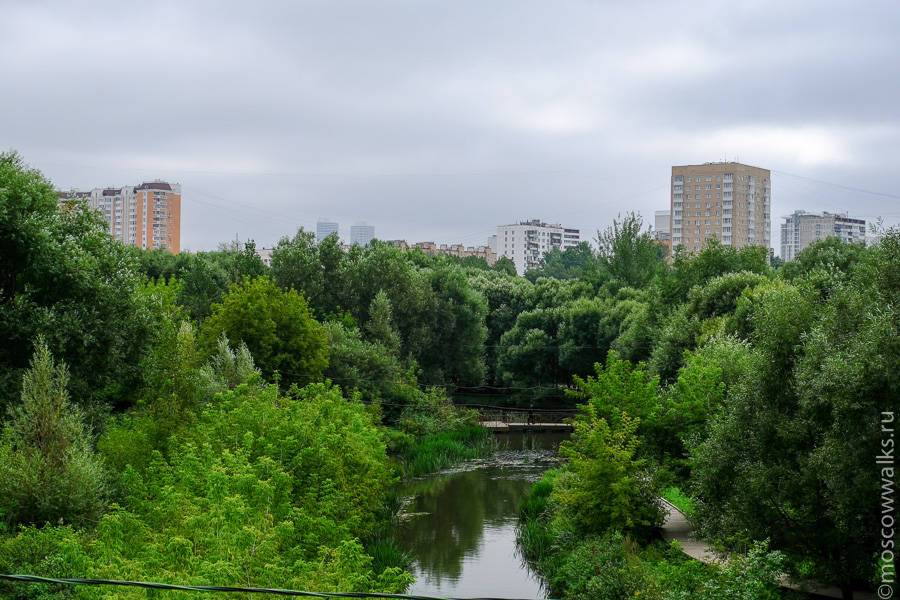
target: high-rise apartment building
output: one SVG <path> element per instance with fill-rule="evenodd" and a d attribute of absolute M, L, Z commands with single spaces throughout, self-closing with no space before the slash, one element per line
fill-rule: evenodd
<path fill-rule="evenodd" d="M 654 229 L 657 234 L 670 234 L 671 232 L 671 210 L 662 210 L 660 211 L 655 211 L 654 216 Z M 659 239 L 659 235 L 655 236 Z"/>
<path fill-rule="evenodd" d="M 714 237 L 724 245 L 739 248 L 755 245 L 770 247 L 771 178 L 769 170 L 733 162 L 714 162 L 700 165 L 672 166 L 671 182 L 671 239 L 673 248 L 680 246 L 691 252 L 696 252 L 704 248 Z"/>
<path fill-rule="evenodd" d="M 327 220 L 319 220 L 316 225 L 316 236 L 317 242 L 321 243 L 327 236 L 333 234 L 339 237 L 339 223 Z"/>
<path fill-rule="evenodd" d="M 58 192 L 60 203 L 84 202 L 92 209 L 98 211 L 107 222 L 111 236 L 125 244 L 132 245 L 147 249 L 166 249 L 176 255 L 180 250 L 180 226 L 181 192 L 180 185 L 156 180 L 135 186 L 96 188 L 90 191 Z"/>
<path fill-rule="evenodd" d="M 365 246 L 369 245 L 375 236 L 375 231 L 374 226 L 371 226 L 364 223 L 359 223 L 351 226 L 350 236 L 351 238 L 351 245 Z"/>
<path fill-rule="evenodd" d="M 661 211 L 655 211 L 654 215 L 653 238 L 665 247 L 667 253 L 671 253 L 671 210 L 663 210 Z"/>
<path fill-rule="evenodd" d="M 784 217 L 785 221 L 781 226 L 781 258 L 786 261 L 793 260 L 801 251 L 814 242 L 829 237 L 836 237 L 846 243 L 866 243 L 866 221 L 862 219 L 852 218 L 845 213 L 834 214 L 826 212 L 820 213 L 810 213 L 799 209 L 789 216 Z"/>
<path fill-rule="evenodd" d="M 498 226 L 496 236 L 496 253 L 498 257 L 504 256 L 512 260 L 519 275 L 523 274 L 529 269 L 539 266 L 543 261 L 544 254 L 554 249 L 564 250 L 576 246 L 581 242 L 579 229 L 566 228 L 559 224 L 548 224 L 536 219 L 513 224 Z"/>

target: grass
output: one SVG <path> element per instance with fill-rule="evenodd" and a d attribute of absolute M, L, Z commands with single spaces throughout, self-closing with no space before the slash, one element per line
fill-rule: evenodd
<path fill-rule="evenodd" d="M 670 486 L 663 491 L 662 497 L 681 511 L 687 518 L 694 518 L 696 508 L 693 498 L 685 494 L 681 489 L 676 486 Z"/>
<path fill-rule="evenodd" d="M 378 537 L 366 545 L 367 552 L 373 559 L 372 568 L 375 573 L 381 573 L 384 569 L 392 567 L 397 567 L 408 571 L 413 561 L 412 556 L 401 548 L 395 540 L 387 533 Z"/>
<path fill-rule="evenodd" d="M 427 435 L 413 443 L 402 455 L 403 473 L 405 477 L 415 477 L 439 471 L 464 461 L 485 456 L 493 450 L 493 439 L 489 431 L 479 425 L 466 425 L 458 429 Z"/>
<path fill-rule="evenodd" d="M 550 555 L 553 539 L 548 527 L 546 520 L 548 513 L 550 495 L 553 489 L 552 482 L 556 472 L 548 471 L 541 480 L 535 483 L 520 505 L 520 512 L 517 533 L 518 542 L 526 558 L 536 563 Z"/>

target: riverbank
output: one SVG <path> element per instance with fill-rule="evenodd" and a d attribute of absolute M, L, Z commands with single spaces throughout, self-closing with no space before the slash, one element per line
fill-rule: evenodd
<path fill-rule="evenodd" d="M 560 511 L 558 505 L 559 491 L 568 475 L 562 470 L 550 471 L 535 485 L 523 502 L 519 527 L 519 542 L 530 565 L 545 578 L 552 596 L 569 600 L 611 600 L 637 596 L 652 600 L 674 600 L 688 597 L 699 600 L 720 600 L 724 598 L 776 599 L 780 597 L 776 582 L 781 565 L 778 553 L 769 553 L 763 545 L 755 545 L 746 556 L 735 557 L 725 565 L 709 564 L 691 559 L 677 541 L 673 543 L 656 536 L 642 539 L 631 533 L 615 529 L 587 531 L 576 526 L 571 518 Z"/>

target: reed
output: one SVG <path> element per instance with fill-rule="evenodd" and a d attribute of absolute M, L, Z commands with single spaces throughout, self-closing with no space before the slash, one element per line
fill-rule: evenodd
<path fill-rule="evenodd" d="M 485 456 L 493 451 L 493 440 L 490 433 L 479 425 L 466 425 L 455 429 L 427 435 L 413 443 L 404 453 L 402 457 L 403 473 L 405 477 L 414 477 L 439 471 L 464 461 Z"/>

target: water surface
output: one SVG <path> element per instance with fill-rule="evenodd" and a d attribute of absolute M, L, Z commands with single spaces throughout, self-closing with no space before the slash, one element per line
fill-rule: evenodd
<path fill-rule="evenodd" d="M 449 471 L 408 482 L 399 491 L 404 497 L 404 508 L 396 533 L 399 544 L 415 558 L 413 572 L 417 580 L 409 590 L 409 594 L 467 597 L 489 596 L 515 598 L 544 598 L 546 594 L 541 578 L 524 563 L 516 545 L 516 527 L 519 503 L 542 473 L 556 463 L 556 448 L 566 434 L 555 433 L 511 433 L 497 435 L 499 449 L 491 458 L 469 462 Z"/>

